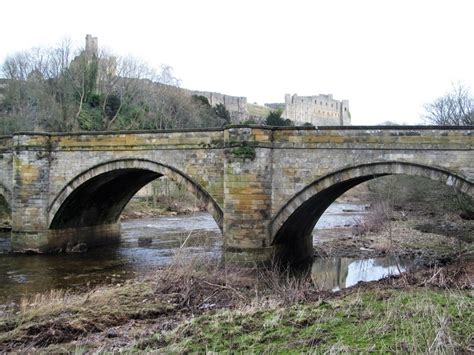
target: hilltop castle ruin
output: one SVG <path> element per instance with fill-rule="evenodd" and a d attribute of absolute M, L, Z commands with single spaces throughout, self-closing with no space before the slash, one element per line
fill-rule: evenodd
<path fill-rule="evenodd" d="M 341 101 L 333 99 L 332 93 L 327 95 L 322 94 L 315 96 L 302 96 L 286 94 L 285 97 L 285 109 L 282 115 L 283 118 L 292 120 L 295 125 L 301 125 L 305 123 L 309 123 L 315 126 L 336 126 L 351 125 L 351 118 L 349 108 L 349 100 L 343 100 Z"/>
<path fill-rule="evenodd" d="M 92 35 L 88 34 L 86 36 L 85 49 L 84 51 L 87 56 L 97 56 L 98 54 L 98 37 L 92 37 Z"/>
<path fill-rule="evenodd" d="M 264 124 L 266 115 L 272 110 L 280 110 L 284 108 L 282 118 L 291 120 L 295 126 L 302 125 L 308 123 L 317 126 L 340 126 L 351 125 L 351 118 L 348 100 L 335 100 L 332 94 L 322 94 L 314 96 L 302 96 L 286 94 L 284 103 L 265 104 L 266 108 L 258 105 L 249 105 L 246 97 L 238 96 L 232 96 L 214 92 L 194 90 L 179 88 L 180 92 L 185 95 L 193 95 L 206 97 L 210 105 L 214 107 L 221 103 L 229 112 L 232 123 L 237 124 L 244 122 L 250 119 L 260 124 Z M 117 75 L 117 61 L 115 57 L 99 57 L 98 37 L 87 34 L 85 38 L 85 47 L 81 54 L 74 58 L 72 65 L 82 59 L 85 59 L 88 63 L 96 60 L 99 67 L 99 75 L 105 75 L 108 77 L 113 77 Z M 0 102 L 3 100 L 8 80 L 4 79 L 0 79 Z M 97 84 L 99 81 L 99 76 L 97 76 Z M 157 85 L 166 85 L 164 84 L 154 83 Z"/>
<path fill-rule="evenodd" d="M 247 107 L 247 97 L 242 97 L 232 96 L 219 93 L 212 92 L 191 90 L 183 89 L 187 93 L 191 95 L 201 96 L 206 97 L 210 105 L 214 107 L 219 104 L 223 104 L 228 111 L 231 117 L 232 123 L 239 123 L 244 121 L 248 119 L 249 115 Z"/>

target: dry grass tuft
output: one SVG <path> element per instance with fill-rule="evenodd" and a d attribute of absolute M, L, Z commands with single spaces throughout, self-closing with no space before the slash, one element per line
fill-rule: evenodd
<path fill-rule="evenodd" d="M 430 317 L 430 333 L 437 332 L 422 348 L 436 353 L 456 349 L 459 336 L 453 337 L 450 316 L 438 311 L 434 312 L 428 301 L 432 296 L 435 302 L 441 302 L 435 292 L 455 295 L 470 286 L 469 272 L 473 267 L 472 263 L 464 263 L 463 266 L 436 266 L 431 269 L 390 278 L 378 282 L 366 283 L 335 293 L 319 290 L 310 278 L 292 272 L 275 263 L 264 269 L 224 266 L 216 259 L 181 248 L 175 251 L 173 263 L 142 280 L 128 282 L 119 287 L 99 287 L 86 293 L 76 294 L 63 291 L 54 291 L 23 300 L 18 310 L 0 318 L 0 348 L 5 351 L 27 351 L 33 347 L 52 349 L 60 343 L 73 345 L 84 338 L 94 338 L 97 344 L 107 340 L 109 330 L 123 326 L 123 337 L 130 343 L 129 329 L 126 325 L 139 321 L 147 322 L 142 331 L 146 334 L 155 331 L 157 335 L 150 339 L 146 337 L 139 347 L 155 346 L 160 347 L 165 345 L 160 335 L 173 330 L 187 318 L 203 316 L 216 323 L 217 330 L 223 318 L 231 331 L 235 331 L 234 320 L 246 317 L 251 320 L 263 312 L 275 312 L 262 319 L 262 326 L 270 330 L 285 324 L 289 329 L 304 329 L 316 322 L 319 327 L 327 327 L 330 322 L 351 336 L 343 324 L 359 312 L 362 321 L 371 320 L 371 326 L 391 335 L 391 326 L 400 320 L 410 322 L 413 317 Z M 384 307 L 392 301 L 405 304 L 403 289 L 412 292 L 418 299 L 410 312 L 402 312 L 400 307 Z M 458 302 L 459 311 L 450 309 L 451 317 L 455 314 L 459 319 L 466 317 L 467 305 Z M 336 342 L 325 349 L 335 353 L 346 350 L 347 343 Z M 398 342 L 395 348 L 383 348 L 388 351 L 413 350 L 414 342 L 407 342 L 408 346 Z M 320 339 L 306 339 L 302 346 L 321 346 Z M 188 332 L 196 331 L 191 323 L 186 327 L 181 327 L 180 333 L 184 338 Z M 298 305 L 304 308 L 295 313 L 296 319 L 289 316 Z M 420 330 L 419 334 L 412 333 L 418 339 L 423 339 L 425 330 Z M 373 336 L 373 329 L 367 332 L 361 335 L 368 339 Z M 375 307 L 366 306 L 367 300 L 374 303 Z M 217 322 L 212 318 L 214 314 L 220 314 Z M 418 329 L 414 326 L 408 330 L 414 333 Z M 319 313 L 313 314 L 311 309 L 319 309 Z M 342 318 L 337 323 L 332 316 Z M 245 322 L 241 326 L 243 330 L 249 323 Z M 427 290 L 424 296 L 419 290 Z M 260 325 L 256 326 L 252 330 L 260 329 Z"/>
<path fill-rule="evenodd" d="M 222 266 L 218 259 L 207 255 L 199 255 L 190 253 L 189 250 L 180 248 L 176 250 L 170 265 L 157 275 L 155 294 L 166 295 L 169 301 L 193 311 L 200 311 L 217 308 L 228 307 L 234 307 L 239 304 L 244 303 L 248 303 L 250 299 L 249 290 L 252 283 L 252 270 L 240 268 L 233 266 Z"/>
<path fill-rule="evenodd" d="M 376 201 L 371 207 L 367 214 L 362 218 L 355 218 L 355 224 L 352 230 L 352 234 L 356 236 L 366 235 L 370 233 L 378 233 L 384 229 L 386 224 L 390 220 L 392 213 L 392 211 L 389 205 L 386 201 Z"/>

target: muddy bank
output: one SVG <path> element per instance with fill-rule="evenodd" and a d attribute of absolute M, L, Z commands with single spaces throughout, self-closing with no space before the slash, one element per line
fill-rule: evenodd
<path fill-rule="evenodd" d="M 122 213 L 121 218 L 122 221 L 134 219 L 151 218 L 166 216 L 188 215 L 200 212 L 205 212 L 206 210 L 204 205 L 196 203 L 190 203 L 178 201 L 162 201 L 158 200 L 154 205 L 142 199 L 132 199 Z"/>
<path fill-rule="evenodd" d="M 463 241 L 465 249 L 459 259 L 453 257 L 459 250 L 459 239 L 434 233 L 425 233 L 414 228 L 421 222 L 401 214 L 375 232 L 354 227 L 316 230 L 315 246 L 319 256 L 337 255 L 342 256 L 419 255 L 437 263 L 427 263 L 427 268 L 372 282 L 359 282 L 355 286 L 337 291 L 325 290 L 315 277 L 299 278 L 278 269 L 243 269 L 233 266 L 224 267 L 209 254 L 196 255 L 195 249 L 169 251 L 172 255 L 168 266 L 155 267 L 145 275 L 129 280 L 117 280 L 110 286 L 90 286 L 74 291 L 52 291 L 24 299 L 17 304 L 4 305 L 0 312 L 0 350 L 25 352 L 122 351 L 196 352 L 217 351 L 271 351 L 282 350 L 322 352 L 350 351 L 373 352 L 432 352 L 436 349 L 446 352 L 466 352 L 470 347 L 473 319 L 472 285 L 474 266 L 471 244 Z M 165 218 L 155 225 L 145 219 L 130 222 L 129 230 L 169 228 L 176 218 Z M 206 226 L 209 221 L 203 216 L 198 220 Z M 448 334 L 446 338 L 438 339 L 439 333 Z M 447 310 L 458 310 L 452 314 L 446 315 Z M 398 336 L 401 332 L 406 335 L 401 340 Z M 450 322 L 441 321 L 448 316 Z M 139 242 L 133 238 L 129 243 Z"/>
<path fill-rule="evenodd" d="M 83 289 L 100 284 L 122 283 L 127 279 L 139 277 L 151 269 L 169 264 L 175 248 L 179 248 L 185 242 L 187 248 L 194 253 L 217 257 L 221 255 L 223 239 L 215 222 L 210 214 L 199 213 L 191 215 L 133 219 L 122 223 L 122 236 L 120 244 L 90 250 L 83 254 L 65 255 L 15 255 L 5 254 L 0 256 L 0 303 L 7 303 L 38 292 L 44 292 L 51 288 Z M 347 228 L 336 227 L 363 222 L 362 217 L 370 215 L 364 205 L 341 203 L 336 203 L 330 207 L 316 227 L 314 240 L 317 256 L 347 258 L 340 264 L 358 263 L 357 259 L 379 258 L 384 256 L 384 261 L 374 260 L 378 266 L 399 267 L 398 262 L 389 265 L 394 258 L 407 257 L 408 264 L 429 265 L 435 262 L 444 262 L 460 251 L 460 247 L 454 238 L 432 233 L 423 233 L 413 228 L 420 222 L 402 216 L 397 220 L 387 223 L 377 232 L 369 231 L 361 234 L 359 228 L 351 227 Z M 327 260 L 321 267 L 337 279 L 344 280 L 337 276 L 338 263 Z M 8 253 L 8 235 L 2 238 L 0 233 L 0 252 Z M 470 246 L 466 243 L 461 243 L 461 249 Z M 367 260 L 364 264 L 364 268 L 371 261 Z M 364 269 L 358 273 L 371 272 Z"/>
<path fill-rule="evenodd" d="M 344 257 L 378 257 L 387 255 L 419 257 L 429 262 L 448 260 L 457 255 L 472 251 L 474 239 L 474 221 L 462 218 L 459 214 L 448 212 L 443 216 L 430 212 L 417 210 L 405 211 L 391 211 L 389 218 L 372 220 L 374 212 L 369 209 L 368 214 L 363 218 L 358 220 L 355 226 L 329 229 L 316 230 L 313 235 L 314 247 L 314 257 L 321 257 L 335 256 Z"/>
<path fill-rule="evenodd" d="M 393 277 L 378 282 L 360 283 L 353 287 L 336 292 L 321 291 L 308 279 L 297 279 L 273 269 L 261 270 L 223 267 L 208 258 L 190 258 L 178 254 L 172 265 L 158 270 L 139 280 L 132 280 L 118 286 L 99 287 L 80 293 L 52 292 L 23 300 L 18 310 L 5 309 L 0 315 L 0 350 L 5 351 L 45 351 L 49 352 L 82 351 L 154 350 L 177 352 L 226 350 L 245 351 L 272 349 L 279 344 L 280 349 L 329 351 L 333 346 L 342 346 L 348 350 L 373 351 L 428 351 L 442 328 L 450 337 L 438 345 L 444 347 L 455 345 L 451 350 L 465 351 L 470 347 L 469 336 L 472 332 L 472 301 L 468 270 L 473 270 L 472 263 L 463 262 Z M 385 342 L 403 330 L 405 344 Z M 439 324 L 440 317 L 452 309 L 448 324 Z M 370 337 L 363 343 L 357 343 L 361 336 Z M 368 333 L 358 334 L 362 328 Z M 321 313 L 306 312 L 311 309 Z"/>

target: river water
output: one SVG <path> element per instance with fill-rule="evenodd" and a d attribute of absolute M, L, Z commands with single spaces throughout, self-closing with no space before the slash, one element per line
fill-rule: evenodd
<path fill-rule="evenodd" d="M 204 213 L 199 213 L 192 216 L 177 216 L 148 219 L 132 220 L 122 222 L 122 241 L 116 245 L 96 248 L 81 254 L 37 255 L 17 255 L 9 253 L 10 244 L 8 233 L 0 234 L 0 304 L 16 302 L 23 297 L 57 288 L 78 289 L 85 289 L 97 284 L 119 284 L 130 278 L 136 277 L 158 267 L 170 263 L 175 250 L 181 246 L 189 249 L 194 253 L 217 257 L 221 256 L 222 236 L 211 215 Z M 360 281 L 376 280 L 391 274 L 396 274 L 411 267 L 412 260 L 399 260 L 387 257 L 375 259 L 362 259 L 339 258 L 319 259 L 312 265 L 312 280 L 322 288 L 334 290 L 351 286 Z M 363 205 L 343 203 L 333 203 L 315 227 L 315 236 L 318 229 L 325 229 L 351 226 L 366 213 Z"/>

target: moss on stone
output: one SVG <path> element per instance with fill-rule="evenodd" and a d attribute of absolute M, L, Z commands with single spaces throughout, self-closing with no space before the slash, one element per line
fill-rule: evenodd
<path fill-rule="evenodd" d="M 232 149 L 232 154 L 235 158 L 255 160 L 256 152 L 254 147 L 247 145 L 244 141 L 240 146 Z"/>

